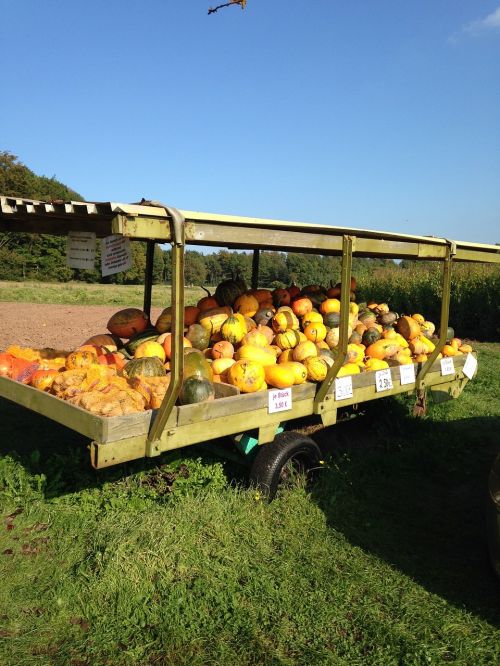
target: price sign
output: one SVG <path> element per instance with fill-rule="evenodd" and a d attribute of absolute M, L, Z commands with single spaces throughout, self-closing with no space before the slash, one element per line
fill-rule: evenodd
<path fill-rule="evenodd" d="M 469 379 L 473 378 L 476 372 L 477 368 L 477 360 L 472 354 L 468 353 L 463 367 L 463 372 Z"/>
<path fill-rule="evenodd" d="M 268 392 L 268 413 L 273 413 L 290 410 L 292 409 L 292 388 L 282 389 L 272 390 Z"/>
<path fill-rule="evenodd" d="M 335 400 L 339 401 L 347 399 L 353 397 L 353 393 L 352 376 L 344 376 L 346 377 L 335 378 Z"/>
<path fill-rule="evenodd" d="M 375 376 L 376 391 L 378 392 L 390 390 L 394 387 L 393 386 L 391 372 L 390 368 L 380 370 L 376 371 Z"/>
<path fill-rule="evenodd" d="M 406 364 L 408 365 L 403 365 L 399 367 L 400 373 L 400 381 L 401 385 L 411 384 L 415 383 L 416 379 L 415 374 L 415 366 L 412 364 Z"/>
<path fill-rule="evenodd" d="M 101 244 L 101 271 L 103 276 L 107 276 L 130 269 L 132 265 L 132 256 L 129 238 L 118 235 L 112 235 L 102 239 Z"/>
<path fill-rule="evenodd" d="M 69 267 L 79 269 L 94 270 L 95 266 L 96 244 L 96 234 L 93 232 L 69 231 L 67 236 L 66 257 L 66 263 Z"/>
<path fill-rule="evenodd" d="M 455 372 L 454 364 L 453 359 L 452 357 L 445 357 L 440 360 L 441 369 L 441 374 L 442 376 L 449 375 L 453 375 Z"/>

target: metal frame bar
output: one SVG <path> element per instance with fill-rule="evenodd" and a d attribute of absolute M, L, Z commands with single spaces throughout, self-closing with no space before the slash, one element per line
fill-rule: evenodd
<path fill-rule="evenodd" d="M 148 240 L 146 243 L 146 263 L 145 272 L 144 293 L 143 310 L 150 319 L 151 309 L 151 303 L 153 280 L 154 253 L 156 243 L 152 240 Z"/>
<path fill-rule="evenodd" d="M 344 234 L 342 248 L 341 283 L 341 299 L 339 333 L 338 354 L 336 359 L 330 368 L 325 379 L 320 386 L 316 394 L 314 401 L 314 413 L 319 414 L 324 408 L 323 403 L 330 387 L 334 381 L 340 368 L 344 363 L 347 350 L 349 336 L 348 334 L 351 281 L 352 260 L 355 238 Z"/>
<path fill-rule="evenodd" d="M 446 343 L 451 296 L 451 284 L 452 262 L 454 251 L 454 247 L 451 242 L 447 249 L 446 257 L 443 263 L 442 288 L 440 322 L 440 336 L 434 350 L 430 355 L 418 374 L 416 381 L 416 387 L 419 391 L 424 388 L 424 379 Z"/>

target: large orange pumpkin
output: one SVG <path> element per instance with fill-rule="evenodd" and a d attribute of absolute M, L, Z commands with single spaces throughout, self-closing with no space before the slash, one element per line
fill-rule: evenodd
<path fill-rule="evenodd" d="M 292 368 L 283 364 L 277 365 L 267 366 L 264 368 L 265 372 L 265 380 L 268 385 L 277 388 L 287 388 L 293 386 L 295 382 L 295 375 Z"/>
<path fill-rule="evenodd" d="M 119 311 L 112 316 L 108 322 L 107 327 L 112 334 L 122 338 L 130 339 L 133 335 L 143 332 L 147 328 L 149 321 L 148 317 L 142 310 L 135 308 L 128 308 Z"/>
<path fill-rule="evenodd" d="M 414 318 L 407 316 L 401 316 L 397 321 L 395 326 L 397 331 L 407 340 L 410 340 L 417 337 L 421 332 L 421 328 L 418 322 Z"/>
<path fill-rule="evenodd" d="M 235 355 L 236 360 L 250 360 L 258 363 L 263 366 L 276 364 L 276 355 L 273 350 L 269 348 L 260 347 L 250 344 L 239 347 Z"/>
<path fill-rule="evenodd" d="M 252 294 L 246 293 L 239 296 L 235 301 L 233 306 L 235 311 L 244 315 L 251 317 L 253 317 L 259 309 L 259 302 Z"/>
<path fill-rule="evenodd" d="M 401 347 L 392 340 L 381 339 L 369 346 L 367 348 L 365 352 L 366 357 L 371 358 L 376 358 L 382 360 L 392 356 L 402 349 Z"/>
<path fill-rule="evenodd" d="M 306 297 L 300 297 L 292 302 L 292 309 L 295 315 L 299 317 L 302 317 L 312 311 L 313 307 L 312 301 Z"/>

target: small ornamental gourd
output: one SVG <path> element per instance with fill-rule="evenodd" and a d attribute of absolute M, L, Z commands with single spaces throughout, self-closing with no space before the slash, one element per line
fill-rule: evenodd
<path fill-rule="evenodd" d="M 202 325 L 207 330 L 208 330 L 211 336 L 220 332 L 223 324 L 232 313 L 232 309 L 227 306 L 217 308 L 200 312 L 198 323 Z"/>
<path fill-rule="evenodd" d="M 77 351 L 79 350 L 72 352 L 67 356 L 65 366 L 67 370 L 76 369 L 87 368 L 93 365 L 98 365 L 98 359 L 97 355 L 93 352 L 87 351 Z"/>
<path fill-rule="evenodd" d="M 287 329 L 286 331 L 279 333 L 275 334 L 274 342 L 281 350 L 292 349 L 300 343 L 301 339 L 298 331 L 294 329 Z"/>
<path fill-rule="evenodd" d="M 144 357 L 143 358 L 135 359 L 128 362 L 123 369 L 123 375 L 126 377 L 133 378 L 140 375 L 148 377 L 158 377 L 166 375 L 166 371 L 162 362 L 158 357 Z"/>
<path fill-rule="evenodd" d="M 179 402 L 183 405 L 191 404 L 214 400 L 214 390 L 213 383 L 209 380 L 193 376 L 184 380 L 179 395 Z"/>
<path fill-rule="evenodd" d="M 247 333 L 247 330 L 244 318 L 241 314 L 236 313 L 226 318 L 222 325 L 220 330 L 223 339 L 234 345 L 239 343 Z"/>
<path fill-rule="evenodd" d="M 227 372 L 228 382 L 237 387 L 242 393 L 253 393 L 259 391 L 265 383 L 265 372 L 264 368 L 260 363 L 247 359 L 242 359 L 237 361 L 231 366 Z"/>
<path fill-rule="evenodd" d="M 323 381 L 326 377 L 328 370 L 328 365 L 324 358 L 317 356 L 312 356 L 306 358 L 303 362 L 306 369 L 307 375 L 307 379 L 314 382 L 318 382 Z"/>

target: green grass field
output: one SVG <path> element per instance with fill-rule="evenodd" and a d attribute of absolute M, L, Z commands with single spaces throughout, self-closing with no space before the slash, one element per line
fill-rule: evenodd
<path fill-rule="evenodd" d="M 479 344 L 480 372 L 458 400 L 431 408 L 426 420 L 413 419 L 407 399 L 385 399 L 366 415 L 316 435 L 325 450 L 326 469 L 311 491 L 299 486 L 266 505 L 240 483 L 244 472 L 233 463 L 222 463 L 198 448 L 99 472 L 90 470 L 83 438 L 5 401 L 0 402 L 0 574 L 0 664 L 7 666 L 40 665 L 68 666 L 204 664 L 269 664 L 423 665 L 434 664 L 489 665 L 500 662 L 499 585 L 490 570 L 483 526 L 487 472 L 498 449 L 500 344 Z"/>

